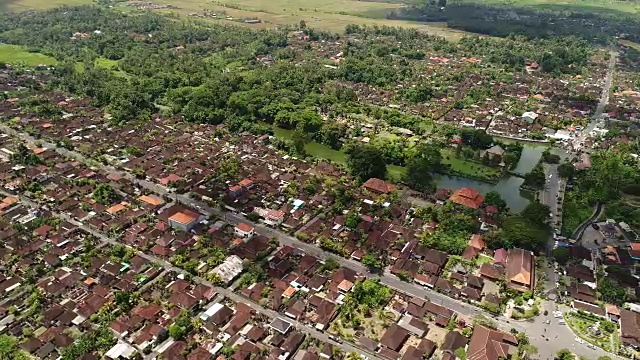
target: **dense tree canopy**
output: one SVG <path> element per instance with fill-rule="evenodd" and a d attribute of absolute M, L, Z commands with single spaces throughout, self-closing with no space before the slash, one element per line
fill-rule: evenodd
<path fill-rule="evenodd" d="M 572 7 L 541 4 L 529 6 L 525 3 L 502 3 L 494 2 L 486 3 L 464 0 L 448 1 L 443 11 L 441 2 L 429 1 L 419 1 L 397 11 L 390 12 L 387 17 L 423 21 L 434 21 L 445 22 L 451 27 L 468 31 L 502 37 L 517 34 L 532 38 L 555 38 L 568 35 L 580 37 L 593 42 L 606 43 L 613 38 L 622 34 L 638 41 L 640 40 L 640 21 L 630 13 L 626 14 L 613 7 L 604 6 L 595 11 L 596 7 L 572 4 Z M 545 58 L 542 53 L 535 59 L 539 62 L 548 61 L 550 66 L 557 66 L 562 69 L 563 60 L 570 58 L 569 49 L 574 49 L 575 44 L 567 43 L 566 50 Z M 516 48 L 511 56 L 524 56 Z"/>
<path fill-rule="evenodd" d="M 508 210 L 506 202 L 502 197 L 497 191 L 491 191 L 485 195 L 485 199 L 484 204 L 488 206 L 494 206 L 497 208 L 501 211 Z"/>
<path fill-rule="evenodd" d="M 554 248 L 552 252 L 553 257 L 558 263 L 562 265 L 566 264 L 570 257 L 570 254 L 568 248 L 561 246 Z"/>
<path fill-rule="evenodd" d="M 579 180 L 579 185 L 582 191 L 586 191 L 589 198 L 596 201 L 604 202 L 614 200 L 620 197 L 620 190 L 627 185 L 636 183 L 640 177 L 640 172 L 637 167 L 632 164 L 636 161 L 624 153 L 609 150 L 596 152 L 591 157 L 592 166 L 583 174 Z"/>
<path fill-rule="evenodd" d="M 442 156 L 440 152 L 440 148 L 433 144 L 420 144 L 413 149 L 406 165 L 407 171 L 405 180 L 408 185 L 416 190 L 427 191 L 433 191 L 435 187 L 433 181 L 433 174 L 441 169 Z"/>
<path fill-rule="evenodd" d="M 544 171 L 541 164 L 538 164 L 528 173 L 524 175 L 524 181 L 523 186 L 533 189 L 540 190 L 544 188 L 546 180 Z"/>
<path fill-rule="evenodd" d="M 99 184 L 94 191 L 92 196 L 95 201 L 101 204 L 106 205 L 111 205 L 117 198 L 117 194 L 115 190 L 108 184 Z"/>
<path fill-rule="evenodd" d="M 26 360 L 31 359 L 31 356 L 26 352 L 21 349 L 19 345 L 19 339 L 8 335 L 0 335 L 0 359 L 15 360 Z"/>
<path fill-rule="evenodd" d="M 575 169 L 574 165 L 568 162 L 564 162 L 558 166 L 558 173 L 560 177 L 567 179 L 573 177 L 574 173 L 575 173 Z"/>
<path fill-rule="evenodd" d="M 608 303 L 616 304 L 621 306 L 627 301 L 628 297 L 626 288 L 617 284 L 607 276 L 599 276 L 596 289 L 599 299 Z"/>
<path fill-rule="evenodd" d="M 549 216 L 551 211 L 549 206 L 536 201 L 533 201 L 526 206 L 521 213 L 521 216 L 526 219 L 534 225 L 539 228 L 544 228 L 548 226 Z"/>
<path fill-rule="evenodd" d="M 502 245 L 508 248 L 513 247 L 518 247 L 526 249 L 536 250 L 543 249 L 547 243 L 548 232 L 538 227 L 527 219 L 521 216 L 511 216 L 504 220 L 501 240 L 504 241 Z"/>
<path fill-rule="evenodd" d="M 377 148 L 371 145 L 359 144 L 351 144 L 344 150 L 347 155 L 347 165 L 349 169 L 354 176 L 362 181 L 366 181 L 370 178 L 377 178 L 384 179 L 386 175 L 386 164 L 382 152 Z"/>

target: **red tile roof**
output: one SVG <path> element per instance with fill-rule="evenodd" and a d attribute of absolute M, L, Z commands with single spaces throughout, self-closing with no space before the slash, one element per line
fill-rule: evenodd
<path fill-rule="evenodd" d="M 482 235 L 477 234 L 473 234 L 471 237 L 469 242 L 468 245 L 480 250 L 484 249 L 485 245 Z"/>
<path fill-rule="evenodd" d="M 505 339 L 512 340 L 508 334 L 478 325 L 474 329 L 467 351 L 467 359 L 472 360 L 496 360 L 508 357 L 510 345 L 505 342 Z"/>
<path fill-rule="evenodd" d="M 454 193 L 450 198 L 450 201 L 465 206 L 476 209 L 480 207 L 484 201 L 484 196 L 480 195 L 480 194 L 477 190 L 469 188 L 461 188 Z"/>
<path fill-rule="evenodd" d="M 375 178 L 370 178 L 370 179 L 366 181 L 363 185 L 368 190 L 384 194 L 389 193 L 395 190 L 395 186 L 383 180 Z"/>
<path fill-rule="evenodd" d="M 243 223 L 238 223 L 236 226 L 237 229 L 244 232 L 250 232 L 254 230 L 255 229 L 251 226 L 247 224 Z"/>

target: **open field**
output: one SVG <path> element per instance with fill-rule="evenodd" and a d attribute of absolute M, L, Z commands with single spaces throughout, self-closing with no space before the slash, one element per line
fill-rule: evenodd
<path fill-rule="evenodd" d="M 342 33 L 347 25 L 354 24 L 372 26 L 398 26 L 410 28 L 416 28 L 429 34 L 442 36 L 452 40 L 456 40 L 464 36 L 465 32 L 448 28 L 445 23 L 424 23 L 400 20 L 387 20 L 384 15 L 391 9 L 397 8 L 397 4 L 390 6 L 384 3 L 363 2 L 347 0 L 340 0 L 340 4 L 345 3 L 352 4 L 348 6 L 337 5 L 327 0 L 323 0 L 316 3 L 311 3 L 306 7 L 305 2 L 301 1 L 296 5 L 290 4 L 283 7 L 277 4 L 282 3 L 292 3 L 292 1 L 282 0 L 274 3 L 255 0 L 229 0 L 225 2 L 208 3 L 202 0 L 179 0 L 175 2 L 154 1 L 159 4 L 170 4 L 179 8 L 160 11 L 187 15 L 195 13 L 201 14 L 206 10 L 238 19 L 259 19 L 264 23 L 258 24 L 245 24 L 241 22 L 235 22 L 235 24 L 258 28 L 272 28 L 276 26 L 298 24 L 303 21 L 310 27 L 318 30 Z M 228 21 L 211 19 L 211 21 Z"/>
<path fill-rule="evenodd" d="M 583 10 L 602 11 L 616 11 L 628 13 L 640 13 L 640 2 L 636 0 L 627 1 L 593 0 L 566 0 L 562 1 L 550 0 L 488 0 L 481 2 L 485 4 L 493 4 L 519 6 L 530 6 L 535 8 L 560 10 L 564 9 L 569 10 L 578 7 Z"/>
<path fill-rule="evenodd" d="M 55 59 L 39 53 L 34 53 L 28 52 L 26 48 L 21 46 L 4 44 L 0 44 L 0 62 L 12 64 L 16 65 L 23 64 L 27 66 L 48 65 L 53 65 L 57 63 Z"/>
<path fill-rule="evenodd" d="M 400 0 L 361 1 L 353 0 L 275 0 L 271 1 L 255 0 L 217 0 L 213 1 L 203 0 L 152 0 L 153 3 L 160 5 L 173 5 L 176 9 L 156 10 L 160 12 L 186 16 L 193 14 L 202 14 L 206 11 L 232 17 L 233 21 L 219 19 L 205 18 L 210 21 L 221 22 L 257 28 L 271 28 L 282 25 L 299 24 L 302 19 L 309 27 L 319 30 L 341 33 L 348 24 L 387 26 L 396 26 L 420 29 L 426 33 L 445 37 L 451 40 L 459 39 L 468 33 L 464 31 L 448 28 L 446 23 L 430 22 L 419 22 L 387 19 L 386 16 L 389 12 L 398 10 L 404 6 Z M 577 9 L 598 12 L 612 12 L 632 14 L 640 13 L 640 1 L 576 0 L 555 1 L 551 0 L 488 0 L 485 4 L 524 6 L 538 9 L 561 10 Z M 0 11 L 17 11 L 45 9 L 63 5 L 93 4 L 93 0 L 0 0 Z M 259 19 L 263 23 L 255 24 L 245 24 L 240 19 Z M 124 7 L 125 3 L 118 3 L 124 11 L 130 11 L 132 7 Z"/>
<path fill-rule="evenodd" d="M 88 4 L 93 2 L 90 0 L 0 0 L 0 11 L 4 12 L 9 11 L 15 11 L 38 10 L 51 8 L 64 5 L 75 5 Z"/>
<path fill-rule="evenodd" d="M 158 12 L 175 14 L 186 16 L 193 14 L 202 14 L 206 11 L 219 14 L 224 14 L 235 19 L 259 19 L 263 22 L 259 24 L 245 24 L 241 21 L 230 21 L 219 19 L 205 18 L 210 21 L 230 23 L 255 28 L 271 28 L 282 25 L 290 25 L 299 24 L 302 19 L 308 26 L 318 30 L 342 33 L 347 25 L 352 24 L 375 26 L 398 26 L 419 29 L 429 34 L 442 36 L 452 40 L 456 40 L 464 36 L 465 32 L 459 30 L 449 29 L 445 23 L 424 23 L 400 20 L 389 20 L 385 18 L 387 13 L 402 6 L 398 3 L 370 2 L 351 0 L 339 0 L 335 1 L 327 0 L 312 1 L 304 0 L 279 0 L 273 1 L 251 0 L 228 0 L 218 1 L 196 0 L 154 0 L 153 3 L 160 5 L 173 5 L 176 9 L 157 10 Z M 63 5 L 77 5 L 94 3 L 90 0 L 0 0 L 0 11 L 17 11 L 45 9 Z M 124 7 L 124 3 L 119 3 L 124 11 L 130 11 L 132 7 Z"/>

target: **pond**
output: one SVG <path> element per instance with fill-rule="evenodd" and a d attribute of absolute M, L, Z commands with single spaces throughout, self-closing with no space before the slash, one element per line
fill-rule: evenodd
<path fill-rule="evenodd" d="M 524 180 L 514 176 L 507 176 L 500 180 L 497 184 L 493 184 L 471 179 L 454 176 L 441 175 L 436 180 L 436 184 L 437 188 L 445 188 L 454 190 L 464 187 L 474 188 L 483 194 L 493 191 L 498 192 L 505 201 L 512 212 L 520 212 L 525 208 L 534 197 L 533 193 L 520 190 L 520 186 Z"/>
<path fill-rule="evenodd" d="M 458 189 L 464 187 L 474 188 L 483 194 L 493 191 L 497 191 L 502 197 L 513 212 L 519 212 L 525 208 L 534 197 L 532 193 L 520 190 L 520 186 L 524 180 L 520 178 L 512 176 L 507 176 L 500 180 L 497 184 L 493 184 L 466 178 L 454 176 L 447 176 L 443 175 L 436 178 L 436 184 L 437 188 Z M 521 158 L 513 171 L 520 173 L 527 173 L 538 163 L 547 144 L 528 143 L 524 143 Z M 319 143 L 313 142 L 305 144 L 305 148 L 308 154 L 314 157 L 326 159 L 340 164 L 344 164 L 346 157 L 344 153 Z M 389 164 L 388 169 L 389 176 L 394 179 L 399 179 L 404 171 L 403 167 Z M 274 132 L 276 137 L 285 139 L 289 139 L 294 131 L 275 127 Z"/>
<path fill-rule="evenodd" d="M 530 172 L 540 160 L 544 151 L 548 145 L 544 144 L 524 143 L 522 152 L 519 161 L 513 169 L 513 171 L 517 173 L 524 174 Z"/>

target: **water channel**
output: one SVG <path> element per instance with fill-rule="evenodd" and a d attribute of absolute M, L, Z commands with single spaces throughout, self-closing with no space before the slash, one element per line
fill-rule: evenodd
<path fill-rule="evenodd" d="M 436 182 L 437 188 L 445 188 L 455 190 L 464 187 L 474 188 L 483 194 L 493 191 L 497 191 L 506 202 L 512 212 L 519 212 L 525 208 L 534 197 L 532 193 L 519 190 L 524 179 L 508 175 L 501 179 L 497 184 L 493 184 L 471 179 L 461 177 L 441 175 L 437 177 Z M 523 143 L 523 150 L 519 161 L 513 171 L 524 174 L 530 171 L 538 163 L 547 144 L 533 143 Z M 327 159 L 339 163 L 344 163 L 345 157 L 344 153 L 330 148 L 322 144 L 311 142 L 306 145 L 306 152 L 315 157 Z M 292 133 L 291 130 L 276 128 L 275 135 L 280 138 L 289 139 Z M 396 166 L 390 166 L 389 172 L 393 175 L 396 175 L 402 171 L 402 167 Z"/>

